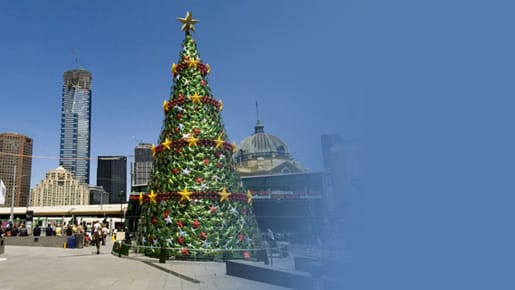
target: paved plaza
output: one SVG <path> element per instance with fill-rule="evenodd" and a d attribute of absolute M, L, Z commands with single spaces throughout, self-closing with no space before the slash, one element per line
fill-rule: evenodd
<path fill-rule="evenodd" d="M 125 290 L 134 289 L 142 290 L 173 289 L 219 289 L 278 290 L 287 288 L 226 275 L 224 262 L 213 262 L 169 261 L 163 264 L 154 259 L 136 255 L 120 258 L 111 254 L 112 243 L 110 240 L 106 245 L 101 247 L 101 253 L 97 256 L 95 247 L 86 247 L 79 249 L 51 248 L 47 247 L 5 246 L 5 253 L 0 256 L 0 290 L 47 289 L 121 289 Z M 276 260 L 272 267 L 287 267 L 291 260 Z"/>

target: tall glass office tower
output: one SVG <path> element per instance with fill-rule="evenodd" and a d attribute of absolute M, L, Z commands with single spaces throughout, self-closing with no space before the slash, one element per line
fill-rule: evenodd
<path fill-rule="evenodd" d="M 127 177 L 126 178 L 127 168 L 127 160 L 126 156 L 98 156 L 97 173 L 97 186 L 102 186 L 105 191 L 109 193 L 109 203 L 126 203 Z"/>
<path fill-rule="evenodd" d="M 63 78 L 61 122 L 60 157 L 59 164 L 70 171 L 80 183 L 89 184 L 90 154 L 90 140 L 91 132 L 90 128 L 91 122 L 91 72 L 80 69 L 65 71 Z"/>

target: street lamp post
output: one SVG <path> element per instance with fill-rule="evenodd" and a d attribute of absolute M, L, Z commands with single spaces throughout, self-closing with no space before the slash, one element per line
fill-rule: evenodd
<path fill-rule="evenodd" d="M 13 184 L 11 200 L 10 218 L 10 221 L 13 222 L 14 222 L 14 199 L 15 195 L 16 179 L 16 163 L 14 166 L 13 180 Z"/>
<path fill-rule="evenodd" d="M 122 197 L 124 193 L 124 192 L 122 189 L 120 192 L 120 206 L 121 214 L 120 219 L 121 217 L 122 224 L 123 226 L 123 210 L 122 201 Z"/>

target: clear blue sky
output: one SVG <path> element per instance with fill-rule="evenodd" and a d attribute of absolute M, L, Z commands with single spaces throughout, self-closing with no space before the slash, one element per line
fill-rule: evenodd
<path fill-rule="evenodd" d="M 59 153 L 62 72 L 77 67 L 72 49 L 76 51 L 81 66 L 93 73 L 91 156 L 108 155 L 132 155 L 136 140 L 151 143 L 156 143 L 163 120 L 161 104 L 169 95 L 172 83 L 170 69 L 172 62 L 177 62 L 184 35 L 176 18 L 184 16 L 188 10 L 200 21 L 194 34 L 202 59 L 213 67 L 208 81 L 215 96 L 224 102 L 223 118 L 229 138 L 238 143 L 252 133 L 256 120 L 255 102 L 259 103 L 260 117 L 266 132 L 283 138 L 295 158 L 313 171 L 322 171 L 320 134 L 337 133 L 348 139 L 359 139 L 359 115 L 357 111 L 360 88 L 357 81 L 360 65 L 359 53 L 364 37 L 364 4 L 349 2 L 328 1 L 300 3 L 296 1 L 22 1 L 12 2 L 2 1 L 0 5 L 0 34 L 2 38 L 0 49 L 0 98 L 5 101 L 0 119 L 0 132 L 19 132 L 34 139 L 33 155 L 57 157 Z M 44 178 L 45 172 L 58 166 L 58 159 L 35 158 L 33 162 L 32 187 Z M 91 183 L 96 183 L 96 162 L 92 161 L 90 171 Z"/>
<path fill-rule="evenodd" d="M 515 122 L 515 38 L 515 3 L 511 1 L 437 1 L 369 1 L 367 8 L 366 74 L 362 110 L 365 162 L 362 223 L 366 224 L 367 245 L 363 245 L 368 267 L 367 289 L 515 289 L 515 232 L 515 180 L 514 176 L 515 150 L 514 126 Z"/>

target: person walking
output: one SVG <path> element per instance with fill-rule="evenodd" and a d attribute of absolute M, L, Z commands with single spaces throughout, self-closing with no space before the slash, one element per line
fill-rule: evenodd
<path fill-rule="evenodd" d="M 73 233 L 72 227 L 73 226 L 69 225 L 66 227 L 65 233 L 67 237 L 71 237 Z"/>
<path fill-rule="evenodd" d="M 41 229 L 39 224 L 40 223 L 36 224 L 36 226 L 33 231 L 33 236 L 40 236 L 41 234 Z"/>
<path fill-rule="evenodd" d="M 96 220 L 93 226 L 93 237 L 95 245 L 97 250 L 97 254 L 99 254 L 100 249 L 100 245 L 102 236 L 102 225 L 97 221 Z"/>
<path fill-rule="evenodd" d="M 48 236 L 53 236 L 54 232 L 52 227 L 50 223 L 49 223 L 45 231 L 47 237 Z"/>
<path fill-rule="evenodd" d="M 102 233 L 102 244 L 103 246 L 106 245 L 106 238 L 108 234 L 109 231 L 106 224 L 103 224 L 102 227 L 101 231 Z"/>

